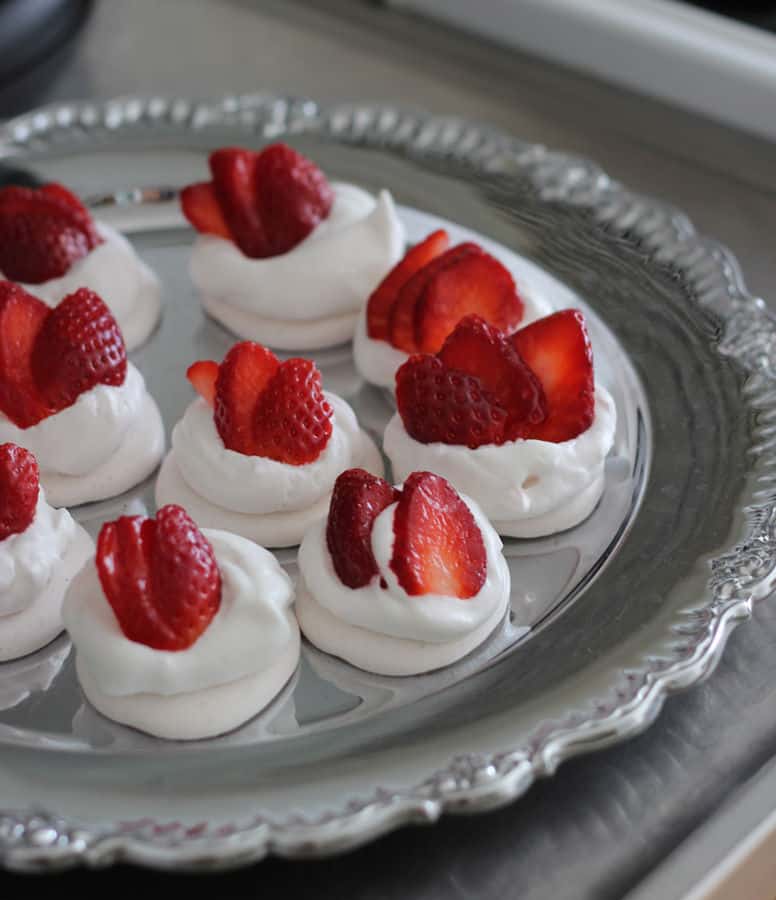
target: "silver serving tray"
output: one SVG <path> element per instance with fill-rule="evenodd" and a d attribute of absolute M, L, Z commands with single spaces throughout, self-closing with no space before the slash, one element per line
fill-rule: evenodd
<path fill-rule="evenodd" d="M 435 820 L 443 811 L 488 809 L 514 799 L 566 758 L 633 735 L 654 720 L 667 693 L 694 684 L 712 671 L 732 627 L 749 616 L 752 599 L 767 593 L 774 575 L 774 444 L 776 440 L 775 321 L 746 291 L 734 260 L 724 248 L 697 235 L 685 217 L 663 204 L 630 194 L 588 162 L 557 154 L 471 123 L 371 105 L 320 107 L 311 102 L 250 95 L 211 103 L 155 98 L 58 105 L 18 118 L 0 128 L 0 159 L 70 185 L 88 199 L 100 217 L 126 231 L 164 281 L 164 320 L 150 342 L 134 355 L 170 428 L 191 398 L 184 368 L 197 357 L 220 358 L 234 338 L 203 316 L 186 272 L 191 234 L 176 208 L 175 189 L 205 175 L 207 150 L 225 144 L 256 145 L 282 137 L 315 159 L 332 177 L 394 192 L 413 239 L 445 220 L 458 238 L 469 234 L 527 257 L 517 275 L 552 294 L 556 306 L 582 305 L 589 316 L 598 376 L 616 396 L 619 420 L 603 501 L 588 522 L 553 538 L 505 544 L 513 575 L 511 619 L 485 645 L 460 663 L 431 675 L 399 679 L 368 675 L 306 645 L 300 669 L 275 703 L 244 727 L 219 739 L 185 744 L 159 741 L 101 718 L 81 697 L 66 636 L 28 659 L 0 667 L 0 862 L 9 868 L 42 869 L 82 862 L 98 866 L 119 859 L 165 868 L 221 868 L 243 864 L 272 852 L 290 856 L 319 855 L 357 845 L 404 823 Z M 349 399 L 365 427 L 378 438 L 392 410 L 384 395 L 359 381 L 347 346 L 314 354 L 328 387 Z M 122 511 L 153 509 L 152 481 L 113 501 L 79 508 L 75 514 L 92 531 Z M 280 560 L 294 572 L 294 551 L 281 551 Z"/>

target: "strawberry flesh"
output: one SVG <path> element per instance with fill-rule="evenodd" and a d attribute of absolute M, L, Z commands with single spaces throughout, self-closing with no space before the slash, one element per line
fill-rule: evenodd
<path fill-rule="evenodd" d="M 217 236 L 226 239 L 231 239 L 231 234 L 218 202 L 213 184 L 209 182 L 203 182 L 188 186 L 182 190 L 180 195 L 182 211 L 187 219 L 198 232 Z"/>
<path fill-rule="evenodd" d="M 279 143 L 267 147 L 257 155 L 255 174 L 256 200 L 268 247 L 267 255 L 274 256 L 286 253 L 306 238 L 315 227 L 329 215 L 333 202 L 333 191 L 321 170 L 310 161 L 287 145 Z"/>
<path fill-rule="evenodd" d="M 203 360 L 193 363 L 187 370 L 186 375 L 188 380 L 203 399 L 212 407 L 215 405 L 216 383 L 219 370 L 219 365 L 216 361 Z"/>
<path fill-rule="evenodd" d="M 373 339 L 388 341 L 391 311 L 397 300 L 399 291 L 414 274 L 448 249 L 449 245 L 449 234 L 441 229 L 431 233 L 424 240 L 412 247 L 385 277 L 369 297 L 366 314 L 368 336 Z"/>
<path fill-rule="evenodd" d="M 63 299 L 59 305 L 49 312 L 35 339 L 30 361 L 32 374 L 41 398 L 48 406 L 57 411 L 72 405 L 81 394 L 100 384 L 116 386 L 124 383 L 127 365 L 126 350 L 121 332 L 109 309 L 96 293 L 85 288 L 81 288 Z"/>
<path fill-rule="evenodd" d="M 103 525 L 97 541 L 96 564 L 103 591 L 126 638 L 159 650 L 178 651 L 191 647 L 209 625 L 221 605 L 221 576 L 211 545 L 182 508 L 173 505 L 161 508 L 154 519 L 139 516 L 123 517 Z"/>
<path fill-rule="evenodd" d="M 28 428 L 45 418 L 52 411 L 40 397 L 32 375 L 31 356 L 36 339 L 49 313 L 49 309 L 45 303 L 11 282 L 0 281 L 0 411 L 19 428 Z"/>
<path fill-rule="evenodd" d="M 251 258 L 262 258 L 270 255 L 265 229 L 256 204 L 256 174 L 257 153 L 239 148 L 223 148 L 212 153 L 209 159 L 215 194 L 233 240 L 244 254 Z"/>
<path fill-rule="evenodd" d="M 323 394 L 320 372 L 310 360 L 295 358 L 283 362 L 267 386 L 256 408 L 253 437 L 253 453 L 285 464 L 302 465 L 312 462 L 320 456 L 331 435 L 333 410 Z"/>
<path fill-rule="evenodd" d="M 500 330 L 511 332 L 518 326 L 523 314 L 523 304 L 517 293 L 513 278 L 507 269 L 491 255 L 482 252 L 467 255 L 439 268 L 427 281 L 417 302 L 414 312 L 415 342 L 421 352 L 436 353 L 461 319 L 470 314 L 477 314 Z"/>
<path fill-rule="evenodd" d="M 34 520 L 39 493 L 39 472 L 36 459 L 28 450 L 11 443 L 0 444 L 0 542 L 12 535 L 24 532 Z"/>
<path fill-rule="evenodd" d="M 379 572 L 371 547 L 371 534 L 375 518 L 401 495 L 388 482 L 361 469 L 351 469 L 342 473 L 335 482 L 327 521 L 326 534 L 327 545 L 334 568 L 341 582 L 349 588 L 356 589 L 368 585 Z"/>
<path fill-rule="evenodd" d="M 543 421 L 546 417 L 546 405 L 541 385 L 535 375 L 518 354 L 507 336 L 478 316 L 471 315 L 461 320 L 445 342 L 437 355 L 447 368 L 472 375 L 478 379 L 482 387 L 490 393 L 507 413 L 507 418 L 504 435 L 506 440 L 513 440 L 524 435 L 524 430 Z"/>
<path fill-rule="evenodd" d="M 415 472 L 408 477 L 403 486 L 394 517 L 394 545 L 390 566 L 403 589 L 411 596 L 430 594 L 468 599 L 478 594 L 485 582 L 487 574 L 487 556 L 481 532 L 469 508 L 447 480 L 430 472 Z"/>
<path fill-rule="evenodd" d="M 273 353 L 261 345 L 251 342 L 241 342 L 232 347 L 219 367 L 215 386 L 214 417 L 216 427 L 225 447 L 239 453 L 255 455 L 254 426 L 256 409 L 259 399 L 278 370 L 280 364 Z"/>
<path fill-rule="evenodd" d="M 407 434 L 423 444 L 438 443 L 467 446 L 473 449 L 486 444 L 503 444 L 506 439 L 507 411 L 476 376 L 447 367 L 441 359 L 427 355 L 414 355 L 400 367 L 396 376 L 396 393 L 397 407 Z"/>
<path fill-rule="evenodd" d="M 87 255 L 101 240 L 89 212 L 72 193 L 60 185 L 52 184 L 39 189 L 12 186 L 0 189 L 0 271 L 4 277 L 19 282 L 39 284 L 66 274 L 72 264 Z"/>
<path fill-rule="evenodd" d="M 418 307 L 423 296 L 429 286 L 440 273 L 457 263 L 469 257 L 481 255 L 483 252 L 479 246 L 470 241 L 456 246 L 437 256 L 408 279 L 399 290 L 396 301 L 391 310 L 388 329 L 391 343 L 396 347 L 408 353 L 418 352 L 419 348 L 416 324 Z"/>
<path fill-rule="evenodd" d="M 525 437 L 558 443 L 573 439 L 590 427 L 594 418 L 594 376 L 592 351 L 582 312 L 569 308 L 538 320 L 510 336 L 513 345 L 541 383 L 547 406 L 547 414 L 543 422 L 531 423 L 524 433 Z"/>

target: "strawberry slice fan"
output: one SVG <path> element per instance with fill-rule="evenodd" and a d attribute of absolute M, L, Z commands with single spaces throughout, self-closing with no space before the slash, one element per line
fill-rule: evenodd
<path fill-rule="evenodd" d="M 556 312 L 508 334 L 478 316 L 466 316 L 460 321 L 435 354 L 413 354 L 396 372 L 396 414 L 385 429 L 384 448 L 397 478 L 404 478 L 419 465 L 443 475 L 479 504 L 501 535 L 527 538 L 556 533 L 577 525 L 595 510 L 604 491 L 604 466 L 615 437 L 616 407 L 606 388 L 595 384 L 592 351 L 583 316 L 578 310 L 569 309 Z"/>
<path fill-rule="evenodd" d="M 498 535 L 473 501 L 460 494 L 447 479 L 428 471 L 413 472 L 397 487 L 361 469 L 342 472 L 335 484 L 327 519 L 314 524 L 305 535 L 298 556 L 300 574 L 296 606 L 301 629 L 312 644 L 367 671 L 387 675 L 410 675 L 430 671 L 453 663 L 484 642 L 503 622 L 510 596 L 510 575 Z"/>

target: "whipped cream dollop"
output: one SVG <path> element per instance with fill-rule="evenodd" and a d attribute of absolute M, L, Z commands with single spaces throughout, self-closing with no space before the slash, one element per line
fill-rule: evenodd
<path fill-rule="evenodd" d="M 119 232 L 107 224 L 96 222 L 96 228 L 103 241 L 81 259 L 75 262 L 63 276 L 38 284 L 21 284 L 26 291 L 42 300 L 52 308 L 67 296 L 83 286 L 93 290 L 104 300 L 118 322 L 128 350 L 134 350 L 147 339 L 157 324 L 160 313 L 160 287 L 158 279 L 147 265 L 141 260 L 128 240 Z"/>
<path fill-rule="evenodd" d="M 149 475 L 161 458 L 164 446 L 164 430 L 159 411 L 146 389 L 144 378 L 132 363 L 128 363 L 124 383 L 116 386 L 98 385 L 80 395 L 74 404 L 23 430 L 0 413 L 0 442 L 13 442 L 31 451 L 37 458 L 43 484 L 51 501 L 58 506 L 73 505 L 112 496 L 130 488 Z"/>
<path fill-rule="evenodd" d="M 157 504 L 176 503 L 184 506 L 201 525 L 224 528 L 266 545 L 277 547 L 298 543 L 310 522 L 326 514 L 328 500 L 337 476 L 346 469 L 360 466 L 381 475 L 383 467 L 379 454 L 371 439 L 360 427 L 352 408 L 338 395 L 324 392 L 333 410 L 331 436 L 320 456 L 312 462 L 297 466 L 262 457 L 243 454 L 226 448 L 215 426 L 212 408 L 201 398 L 194 399 L 172 431 L 172 449 L 162 467 L 156 489 Z"/>
<path fill-rule="evenodd" d="M 445 477 L 459 490 L 473 496 L 500 534 L 515 537 L 536 537 L 572 527 L 588 515 L 599 500 L 604 486 L 604 463 L 614 441 L 616 425 L 616 409 L 612 397 L 604 387 L 596 385 L 593 423 L 587 430 L 572 440 L 559 443 L 534 440 L 516 440 L 501 445 L 489 444 L 477 448 L 439 443 L 422 444 L 408 434 L 398 413 L 389 422 L 384 435 L 384 449 L 392 464 L 395 477 L 401 479 L 417 469 L 427 469 Z"/>
<path fill-rule="evenodd" d="M 0 618 L 17 613 L 30 606 L 49 581 L 56 566 L 61 561 L 74 538 L 76 524 L 66 509 L 54 509 L 46 501 L 44 492 L 41 488 L 33 520 L 24 532 L 11 535 L 0 542 Z"/>
<path fill-rule="evenodd" d="M 0 542 L 0 661 L 15 659 L 33 652 L 48 643 L 63 630 L 61 615 L 62 600 L 70 581 L 93 551 L 92 541 L 82 527 L 75 522 L 66 509 L 54 509 L 49 504 L 41 487 L 33 520 L 24 532 L 11 535 Z"/>
<path fill-rule="evenodd" d="M 336 573 L 326 541 L 326 520 L 317 521 L 307 532 L 300 548 L 298 562 L 302 581 L 298 589 L 297 612 L 302 629 L 312 643 L 365 669 L 382 674 L 402 675 L 419 673 L 452 663 L 479 645 L 503 619 L 510 596 L 510 576 L 499 537 L 475 502 L 461 494 L 469 507 L 481 532 L 486 552 L 486 581 L 475 596 L 467 599 L 431 594 L 411 596 L 403 589 L 390 565 L 395 537 L 394 522 L 397 503 L 389 505 L 375 519 L 370 539 L 379 574 L 366 586 L 354 589 L 343 584 Z"/>
<path fill-rule="evenodd" d="M 193 249 L 190 266 L 192 280 L 200 290 L 205 310 L 239 336 L 281 349 L 302 350 L 330 346 L 349 340 L 353 335 L 358 312 L 368 295 L 400 257 L 404 249 L 404 230 L 389 193 L 382 190 L 376 198 L 355 185 L 336 183 L 332 185 L 334 196 L 331 212 L 301 243 L 285 254 L 264 259 L 247 258 L 233 242 L 212 235 L 198 235 Z"/>
<path fill-rule="evenodd" d="M 221 604 L 211 623 L 190 648 L 180 651 L 161 651 L 126 638 L 102 589 L 93 560 L 85 565 L 67 592 L 62 617 L 76 647 L 79 679 L 88 699 L 108 717 L 163 737 L 190 739 L 209 736 L 234 728 L 260 711 L 284 685 L 299 663 L 299 630 L 292 612 L 294 593 L 291 580 L 272 554 L 252 542 L 223 531 L 203 530 L 213 549 L 222 577 Z"/>

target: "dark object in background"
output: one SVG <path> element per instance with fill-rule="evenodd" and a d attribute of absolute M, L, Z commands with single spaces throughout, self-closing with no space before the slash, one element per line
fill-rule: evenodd
<path fill-rule="evenodd" d="M 740 21 L 745 23 L 776 32 L 776 0 L 686 0 L 694 5 L 708 10 Z"/>
<path fill-rule="evenodd" d="M 59 66 L 67 57 L 67 51 L 88 15 L 92 4 L 90 0 L 0 0 L 0 118 L 16 114 L 35 105 L 37 95 L 49 85 Z"/>

